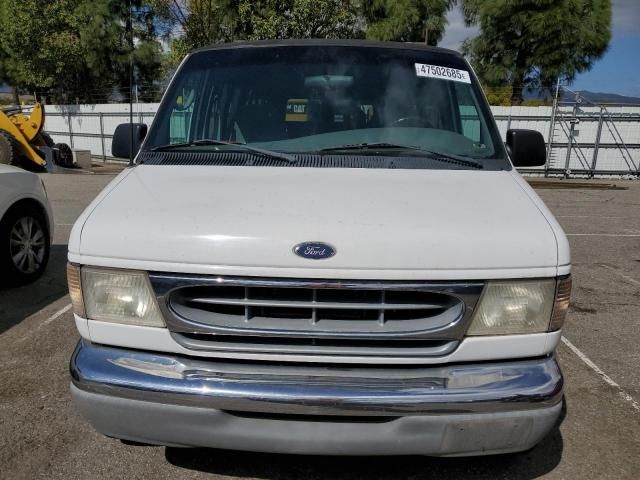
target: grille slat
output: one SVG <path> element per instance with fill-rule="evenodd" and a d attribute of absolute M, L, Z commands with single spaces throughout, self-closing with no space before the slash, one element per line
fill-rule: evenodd
<path fill-rule="evenodd" d="M 242 305 L 251 306 L 274 307 L 308 308 L 319 309 L 347 309 L 380 310 L 382 313 L 385 310 L 424 310 L 443 309 L 443 305 L 427 304 L 390 304 L 386 304 L 382 302 L 378 304 L 358 303 L 324 302 L 311 301 L 311 302 L 296 301 L 268 300 L 238 299 L 212 298 L 193 298 L 187 300 L 191 304 L 226 305 Z"/>
<path fill-rule="evenodd" d="M 248 322 L 252 315 L 251 305 L 247 303 L 246 303 L 249 298 L 249 287 L 244 287 L 244 307 L 245 305 L 244 314 L 244 322 Z M 196 299 L 192 301 L 196 302 Z"/>
<path fill-rule="evenodd" d="M 381 290 L 380 294 L 381 298 L 380 302 L 381 304 L 381 308 L 379 308 L 378 317 L 378 323 L 382 326 L 384 326 L 385 320 L 385 309 L 384 307 L 386 299 L 385 290 Z"/>
<path fill-rule="evenodd" d="M 175 338 L 187 348 L 205 350 L 308 354 L 375 356 L 422 356 L 445 355 L 459 344 L 483 287 L 481 282 L 452 283 L 394 282 L 268 279 L 200 276 L 174 277 L 168 274 L 151 274 L 151 279 L 169 328 Z"/>
<path fill-rule="evenodd" d="M 237 337 L 222 335 L 198 334 L 172 332 L 173 338 L 185 347 L 193 350 L 253 353 L 268 353 L 298 355 L 316 355 L 378 357 L 393 357 L 401 354 L 407 357 L 417 357 L 440 356 L 451 353 L 458 345 L 460 341 L 438 341 L 434 340 L 416 341 L 405 340 L 401 341 L 327 340 L 296 338 L 290 338 L 286 340 L 259 336 L 255 337 Z"/>
<path fill-rule="evenodd" d="M 318 321 L 318 309 L 314 307 L 312 310 L 312 319 L 311 321 L 312 325 L 316 325 Z M 312 293 L 312 301 L 314 305 L 317 303 L 317 290 L 313 288 Z"/>

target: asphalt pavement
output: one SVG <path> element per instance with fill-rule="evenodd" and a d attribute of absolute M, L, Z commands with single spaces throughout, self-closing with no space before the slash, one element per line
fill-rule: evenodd
<path fill-rule="evenodd" d="M 65 284 L 66 245 L 72 224 L 84 208 L 111 179 L 112 175 L 79 175 L 51 174 L 43 176 L 54 210 L 56 226 L 50 264 L 45 275 L 35 284 L 15 289 L 0 290 L 0 479 L 176 478 L 303 479 L 531 479 L 535 478 L 572 479 L 640 479 L 640 256 L 640 181 L 615 181 L 617 189 L 593 188 L 586 182 L 537 183 L 535 187 L 566 230 L 572 247 L 574 288 L 571 307 L 558 353 L 566 379 L 564 420 L 539 446 L 526 453 L 488 457 L 449 459 L 418 457 L 319 457 L 264 454 L 203 449 L 184 449 L 131 445 L 99 435 L 78 415 L 70 402 L 68 360 L 79 337 L 74 326 Z"/>

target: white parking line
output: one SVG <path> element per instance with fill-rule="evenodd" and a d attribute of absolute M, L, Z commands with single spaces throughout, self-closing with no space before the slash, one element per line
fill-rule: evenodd
<path fill-rule="evenodd" d="M 621 216 L 611 216 L 589 215 L 557 215 L 554 217 L 559 218 L 590 218 L 611 219 L 621 219 L 634 218 L 634 219 L 637 217 Z"/>
<path fill-rule="evenodd" d="M 42 325 L 46 325 L 52 322 L 67 312 L 72 308 L 72 304 L 69 304 L 59 310 L 42 322 Z"/>
<path fill-rule="evenodd" d="M 618 234 L 596 233 L 567 233 L 566 236 L 591 236 L 612 237 L 640 237 L 640 234 Z"/>
<path fill-rule="evenodd" d="M 617 390 L 619 395 L 626 401 L 629 402 L 636 411 L 640 412 L 640 404 L 618 384 L 594 363 L 581 351 L 564 336 L 561 339 L 564 344 L 574 353 L 590 368 L 604 380 L 609 385 Z"/>
<path fill-rule="evenodd" d="M 620 272 L 616 269 L 607 265 L 601 265 L 602 267 L 614 272 L 624 279 L 630 283 L 635 285 L 640 286 L 640 281 L 636 280 L 636 279 L 624 274 Z"/>
<path fill-rule="evenodd" d="M 66 313 L 72 308 L 72 304 L 67 304 L 59 310 L 54 313 L 43 321 L 37 324 L 35 328 L 28 329 L 26 333 L 18 341 L 24 341 L 31 337 L 39 331 L 42 327 L 50 324 L 57 319 Z M 40 310 L 28 316 L 25 320 L 37 318 L 40 315 L 47 309 L 51 306 L 51 304 L 44 307 Z"/>

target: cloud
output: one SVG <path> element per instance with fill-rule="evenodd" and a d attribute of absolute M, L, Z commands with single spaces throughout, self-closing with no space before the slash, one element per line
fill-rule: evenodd
<path fill-rule="evenodd" d="M 638 35 L 640 32 L 639 26 L 640 22 L 640 0 L 612 0 L 612 32 L 615 34 L 633 34 Z"/>
<path fill-rule="evenodd" d="M 480 30 L 476 27 L 466 27 L 464 23 L 464 19 L 461 11 L 459 7 L 454 7 L 447 15 L 448 24 L 445 30 L 443 38 L 439 43 L 438 46 L 455 50 L 460 50 L 462 44 L 467 38 L 471 38 L 477 35 Z"/>

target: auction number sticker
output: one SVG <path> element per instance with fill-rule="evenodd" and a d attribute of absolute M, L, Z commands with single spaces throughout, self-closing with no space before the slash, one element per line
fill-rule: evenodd
<path fill-rule="evenodd" d="M 433 65 L 416 63 L 415 66 L 417 76 L 457 81 L 471 84 L 469 73 L 470 72 L 462 70 Z"/>

